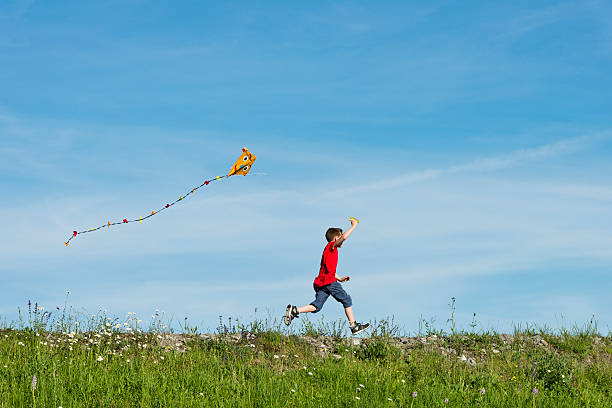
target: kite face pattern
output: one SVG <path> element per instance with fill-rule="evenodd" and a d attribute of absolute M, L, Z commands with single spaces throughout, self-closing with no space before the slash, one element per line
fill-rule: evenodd
<path fill-rule="evenodd" d="M 194 187 L 185 194 L 181 196 L 172 202 L 166 204 L 157 210 L 151 211 L 151 214 L 133 219 L 129 219 L 125 218 L 120 221 L 114 222 L 108 221 L 101 226 L 80 231 L 73 231 L 68 240 L 64 242 L 65 246 L 68 246 L 71 240 L 77 237 L 77 235 L 91 232 L 99 230 L 103 228 L 109 228 L 112 226 L 126 224 L 136 222 L 143 223 L 141 222 L 167 209 L 186 198 L 200 188 L 208 185 L 214 181 L 218 181 L 224 178 L 229 178 L 230 176 L 238 174 L 247 176 L 256 158 L 256 156 L 249 152 L 246 147 L 241 150 L 243 152 L 233 166 L 227 176 L 218 176 L 203 182 L 198 186 Z"/>
<path fill-rule="evenodd" d="M 243 153 L 236 161 L 228 173 L 227 177 L 238 174 L 246 176 L 250 170 L 253 164 L 257 157 L 250 152 L 246 147 L 242 149 Z"/>

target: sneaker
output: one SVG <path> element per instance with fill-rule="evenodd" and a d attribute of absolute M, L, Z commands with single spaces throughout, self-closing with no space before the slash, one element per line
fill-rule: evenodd
<path fill-rule="evenodd" d="M 286 313 L 283 317 L 283 319 L 286 325 L 290 325 L 293 319 L 300 316 L 299 315 L 299 314 L 296 306 L 288 305 L 286 309 Z"/>
<path fill-rule="evenodd" d="M 366 330 L 370 325 L 369 323 L 361 324 L 356 322 L 354 326 L 351 326 L 351 331 L 353 335 L 360 333 Z"/>

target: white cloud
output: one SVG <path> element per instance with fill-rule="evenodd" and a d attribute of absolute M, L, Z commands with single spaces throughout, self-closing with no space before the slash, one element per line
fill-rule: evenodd
<path fill-rule="evenodd" d="M 571 154 L 585 147 L 599 139 L 609 137 L 609 132 L 602 132 L 561 140 L 554 143 L 533 148 L 517 150 L 504 155 L 477 159 L 467 163 L 440 168 L 427 169 L 387 178 L 375 182 L 340 190 L 336 194 L 344 194 L 389 189 L 404 185 L 417 183 L 447 175 L 472 172 L 473 173 L 494 171 L 517 166 L 525 163 L 549 159 L 561 155 Z"/>

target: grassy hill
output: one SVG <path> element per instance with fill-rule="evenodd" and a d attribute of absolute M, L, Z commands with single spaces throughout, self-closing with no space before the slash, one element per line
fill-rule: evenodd
<path fill-rule="evenodd" d="M 221 324 L 215 333 L 199 334 L 185 325 L 183 334 L 169 333 L 165 324 L 154 323 L 144 331 L 136 316 L 128 316 L 125 321 L 97 315 L 84 322 L 66 314 L 53 318 L 38 309 L 28 322 L 4 327 L 0 332 L 0 407 L 297 407 L 576 407 L 612 407 L 612 336 L 603 337 L 590 327 L 581 330 L 559 331 L 525 329 L 511 334 L 430 332 L 416 337 L 399 336 L 389 321 L 376 322 L 365 337 L 346 337 L 346 328 L 339 323 L 313 324 L 306 319 L 292 332 L 277 324 L 257 321 L 244 325 L 237 323 Z"/>

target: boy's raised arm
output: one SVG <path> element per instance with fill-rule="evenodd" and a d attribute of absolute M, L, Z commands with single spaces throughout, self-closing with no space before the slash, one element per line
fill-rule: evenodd
<path fill-rule="evenodd" d="M 350 218 L 351 225 L 342 235 L 339 239 L 335 241 L 334 247 L 338 246 L 340 244 L 346 240 L 351 234 L 357 225 L 359 221 L 354 218 Z"/>

